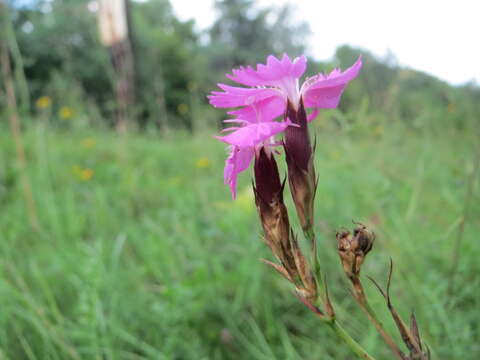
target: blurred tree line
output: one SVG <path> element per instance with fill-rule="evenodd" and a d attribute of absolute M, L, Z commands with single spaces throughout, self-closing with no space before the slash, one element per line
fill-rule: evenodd
<path fill-rule="evenodd" d="M 198 32 L 193 21 L 181 21 L 176 17 L 168 0 L 152 0 L 140 2 L 129 0 L 130 35 L 135 63 L 135 80 L 136 96 L 133 117 L 139 127 L 154 126 L 166 131 L 173 128 L 182 128 L 192 131 L 210 126 L 220 119 L 220 113 L 208 106 L 205 97 L 233 66 L 264 61 L 266 55 L 288 53 L 294 57 L 305 52 L 309 35 L 309 25 L 292 21 L 295 10 L 290 4 L 280 8 L 258 8 L 253 0 L 219 0 L 215 2 L 216 20 L 208 30 Z M 98 2 L 81 0 L 31 0 L 9 2 L 9 16 L 23 64 L 13 61 L 14 67 L 22 67 L 28 84 L 28 96 L 34 105 L 31 110 L 38 113 L 44 112 L 47 107 L 37 100 L 47 97 L 52 100 L 48 107 L 51 114 L 74 116 L 77 123 L 105 123 L 111 125 L 115 108 L 114 87 L 114 74 L 108 53 L 99 41 L 97 20 Z M 453 87 L 429 75 L 397 66 L 394 57 L 379 59 L 363 50 L 344 46 L 338 49 L 331 64 L 310 61 L 309 72 L 314 73 L 320 70 L 329 71 L 335 65 L 344 68 L 351 65 L 360 52 L 364 57 L 365 63 L 361 76 L 345 94 L 338 116 L 347 108 L 371 114 L 383 113 L 417 127 L 436 117 L 448 117 L 461 127 L 464 120 L 479 114 L 480 90 L 472 84 L 459 87 Z M 1 102 L 5 101 L 0 91 Z M 341 121 L 352 121 L 347 117 Z M 69 113 L 61 110 L 71 109 Z"/>

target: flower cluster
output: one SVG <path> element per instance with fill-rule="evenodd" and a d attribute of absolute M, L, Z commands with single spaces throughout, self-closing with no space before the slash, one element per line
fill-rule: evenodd
<path fill-rule="evenodd" d="M 316 116 L 319 109 L 337 107 L 342 93 L 348 83 L 357 76 L 362 66 L 361 57 L 349 68 L 343 72 L 337 69 L 326 75 L 320 73 L 305 80 L 300 87 L 299 82 L 307 67 L 307 59 L 303 56 L 291 60 L 286 54 L 280 60 L 271 55 L 267 59 L 266 64 L 258 64 L 255 70 L 251 66 L 234 69 L 231 74 L 226 75 L 230 80 L 245 86 L 241 87 L 217 84 L 222 91 L 213 91 L 209 97 L 209 101 L 214 107 L 223 108 L 238 108 L 227 113 L 234 117 L 224 121 L 228 123 L 232 123 L 236 125 L 225 129 L 231 133 L 216 138 L 230 145 L 230 153 L 226 161 L 224 173 L 225 183 L 230 186 L 233 198 L 235 197 L 237 177 L 239 173 L 247 169 L 254 157 L 259 155 L 260 149 L 264 148 L 267 155 L 271 157 L 272 147 L 282 144 L 274 139 L 276 135 L 289 130 L 292 134 L 290 143 L 295 142 L 294 136 L 299 134 L 294 128 L 306 128 L 306 124 L 300 124 L 301 118 L 296 115 L 305 111 L 304 107 L 314 109 L 306 118 L 306 122 L 313 120 Z M 307 154 L 303 154 L 303 158 L 309 160 Z M 286 144 L 289 140 L 287 135 Z"/>

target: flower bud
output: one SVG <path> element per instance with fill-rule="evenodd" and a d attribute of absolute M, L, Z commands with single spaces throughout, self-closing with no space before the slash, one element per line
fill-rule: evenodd
<path fill-rule="evenodd" d="M 295 125 L 288 127 L 285 131 L 284 147 L 288 169 L 288 178 L 291 191 L 301 226 L 304 231 L 309 231 L 313 228 L 314 205 L 314 200 L 316 188 L 316 179 L 313 161 L 313 153 L 308 130 L 306 113 L 303 103 L 301 99 L 299 109 L 295 110 L 291 103 L 287 104 L 286 117 Z"/>
<path fill-rule="evenodd" d="M 374 233 L 369 231 L 364 225 L 359 224 L 353 231 L 353 235 L 348 231 L 344 231 L 337 233 L 336 237 L 338 242 L 338 250 L 344 271 L 349 278 L 354 278 L 359 276 L 360 270 L 366 256 L 372 248 L 375 237 Z"/>
<path fill-rule="evenodd" d="M 306 258 L 302 253 L 297 240 L 290 228 L 287 210 L 283 201 L 283 192 L 284 184 L 280 180 L 278 169 L 274 156 L 270 153 L 265 148 L 261 148 L 257 154 L 254 167 L 255 181 L 254 191 L 257 208 L 261 221 L 264 232 L 264 237 L 265 241 L 281 264 L 276 264 L 269 261 L 264 261 L 295 285 L 297 293 L 300 297 L 310 302 L 314 302 L 317 297 L 317 287 L 316 282 Z"/>
<path fill-rule="evenodd" d="M 276 162 L 272 153 L 267 153 L 266 148 L 261 148 L 256 156 L 254 167 L 255 183 L 254 187 L 255 201 L 264 232 L 265 241 L 277 258 L 282 264 L 293 279 L 297 275 L 295 262 L 292 254 L 290 242 L 290 228 L 287 210 L 283 201 L 283 192 L 284 184 L 281 182 Z"/>

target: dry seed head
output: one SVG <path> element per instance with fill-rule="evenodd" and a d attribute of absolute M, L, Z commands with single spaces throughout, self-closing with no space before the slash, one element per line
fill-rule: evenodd
<path fill-rule="evenodd" d="M 353 235 L 348 231 L 344 231 L 337 233 L 338 250 L 344 271 L 349 278 L 359 277 L 361 266 L 363 263 L 367 254 L 372 248 L 375 237 L 374 233 L 370 231 L 363 224 L 357 224 L 357 226 L 354 230 Z"/>

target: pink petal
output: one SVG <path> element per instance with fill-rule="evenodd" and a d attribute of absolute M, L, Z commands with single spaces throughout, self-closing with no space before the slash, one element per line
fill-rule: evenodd
<path fill-rule="evenodd" d="M 230 146 L 230 153 L 225 163 L 224 174 L 224 183 L 230 186 L 231 191 L 233 200 L 236 196 L 236 190 L 237 178 L 238 174 L 248 168 L 254 156 L 255 151 L 254 148 L 241 148 L 234 146 Z"/>
<path fill-rule="evenodd" d="M 233 115 L 247 122 L 253 123 L 262 122 L 267 122 L 271 121 L 284 113 L 285 109 L 285 101 L 280 97 L 271 97 L 260 101 L 251 106 L 246 106 L 237 110 L 232 111 L 227 113 L 230 115 Z"/>
<path fill-rule="evenodd" d="M 226 77 L 238 83 L 249 86 L 257 86 L 260 80 L 257 75 L 255 70 L 250 66 L 246 67 L 241 67 L 237 69 L 233 69 L 232 71 L 232 75 L 226 73 Z"/>
<path fill-rule="evenodd" d="M 357 61 L 349 68 L 343 72 L 338 69 L 334 70 L 328 75 L 319 74 L 311 78 L 306 80 L 302 87 L 301 92 L 303 97 L 304 103 L 306 107 L 329 108 L 333 108 L 337 107 L 343 91 L 350 81 L 354 79 L 358 74 L 362 66 L 362 59 L 360 56 Z"/>
<path fill-rule="evenodd" d="M 254 147 L 273 136 L 285 130 L 292 123 L 289 121 L 280 122 L 273 121 L 269 122 L 262 122 L 245 126 L 225 136 L 216 136 L 217 139 L 228 144 L 240 147 Z"/>
<path fill-rule="evenodd" d="M 208 97 L 210 104 L 216 107 L 224 108 L 250 105 L 256 102 L 272 97 L 276 97 L 281 96 L 277 90 L 265 88 L 243 88 L 230 86 L 222 84 L 217 85 L 225 92 L 213 91 Z"/>
<path fill-rule="evenodd" d="M 305 56 L 298 57 L 291 61 L 287 54 L 284 54 L 281 60 L 278 59 L 272 55 L 268 56 L 266 64 L 258 64 L 256 70 L 251 67 L 241 68 L 232 70 L 233 75 L 225 75 L 232 80 L 238 83 L 249 86 L 277 86 L 278 82 L 285 78 L 297 79 L 302 76 L 306 68 L 306 60 Z"/>

